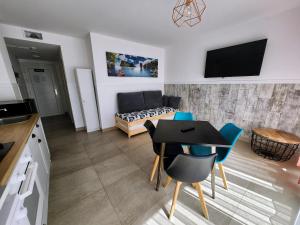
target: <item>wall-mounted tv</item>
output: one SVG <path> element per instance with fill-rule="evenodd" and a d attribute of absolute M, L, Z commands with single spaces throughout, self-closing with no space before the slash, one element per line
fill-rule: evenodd
<path fill-rule="evenodd" d="M 259 40 L 243 44 L 207 51 L 205 73 L 205 78 L 218 77 L 226 77 L 249 76 L 259 76 L 260 72 L 266 47 L 267 39 Z"/>

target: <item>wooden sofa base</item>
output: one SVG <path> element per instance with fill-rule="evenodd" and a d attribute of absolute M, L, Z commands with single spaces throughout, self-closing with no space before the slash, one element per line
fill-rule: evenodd
<path fill-rule="evenodd" d="M 147 131 L 147 129 L 142 125 L 144 124 L 146 120 L 150 120 L 155 123 L 160 119 L 173 119 L 175 112 L 169 112 L 169 113 L 161 115 L 150 117 L 130 122 L 123 120 L 120 118 L 116 116 L 115 118 L 116 122 L 116 127 L 120 129 L 125 132 L 128 136 L 130 139 L 130 137 Z"/>

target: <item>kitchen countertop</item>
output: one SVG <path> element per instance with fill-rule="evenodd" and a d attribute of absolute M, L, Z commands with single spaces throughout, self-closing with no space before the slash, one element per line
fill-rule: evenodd
<path fill-rule="evenodd" d="M 5 125 L 0 125 L 0 143 L 15 142 L 10 150 L 0 163 L 0 186 L 5 186 L 8 182 L 9 179 L 12 174 L 17 163 L 20 157 L 33 129 L 39 118 L 39 114 L 32 114 L 29 120 L 17 123 Z"/>

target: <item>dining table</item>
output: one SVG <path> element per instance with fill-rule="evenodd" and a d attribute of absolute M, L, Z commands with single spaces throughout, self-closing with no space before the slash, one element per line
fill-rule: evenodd
<path fill-rule="evenodd" d="M 197 121 L 175 120 L 159 120 L 157 124 L 155 132 L 153 138 L 153 142 L 161 144 L 160 151 L 158 173 L 157 177 L 156 190 L 159 191 L 162 170 L 163 168 L 163 160 L 165 149 L 166 144 L 171 144 L 194 145 L 199 145 L 208 146 L 212 148 L 212 153 L 216 153 L 216 147 L 230 147 L 230 145 L 217 129 L 207 121 Z M 215 174 L 214 169 L 212 169 L 211 178 L 212 197 L 215 198 Z"/>

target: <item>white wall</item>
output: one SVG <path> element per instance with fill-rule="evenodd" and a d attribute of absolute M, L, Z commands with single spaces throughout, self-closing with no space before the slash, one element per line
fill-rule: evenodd
<path fill-rule="evenodd" d="M 93 57 L 96 86 L 100 110 L 99 110 L 101 122 L 101 128 L 103 129 L 115 126 L 114 115 L 117 111 L 117 101 L 116 94 L 119 92 L 126 92 L 148 90 L 164 90 L 164 69 L 165 61 L 164 57 L 165 53 L 164 49 L 152 46 L 107 36 L 94 33 L 90 33 L 90 37 Z M 105 52 L 107 51 L 148 57 L 157 58 L 158 60 L 158 78 L 127 77 L 108 77 L 106 63 L 106 59 Z"/>
<path fill-rule="evenodd" d="M 17 84 L 9 57 L 7 49 L 1 31 L 0 32 L 0 101 L 3 101 L 21 99 L 21 95 Z"/>
<path fill-rule="evenodd" d="M 43 33 L 43 41 L 25 38 L 24 34 L 24 30 L 31 30 L 33 29 L 8 25 L 4 24 L 0 24 L 0 31 L 4 37 L 20 39 L 25 40 L 36 41 L 44 43 L 52 44 L 61 46 L 64 70 L 65 70 L 66 80 L 70 99 L 74 122 L 76 128 L 84 127 L 84 122 L 80 105 L 80 102 L 75 80 L 75 68 L 79 67 L 86 68 L 91 68 L 91 55 L 87 48 L 87 40 L 73 37 L 40 31 L 37 31 Z"/>
<path fill-rule="evenodd" d="M 300 7 L 296 9 L 277 15 L 266 18 L 261 18 L 231 27 L 227 27 L 206 33 L 190 41 L 186 40 L 175 46 L 169 47 L 166 52 L 166 77 L 165 82 L 169 84 L 183 83 L 187 84 L 196 83 L 242 83 L 246 82 L 261 83 L 300 83 L 300 36 Z M 268 38 L 267 46 L 260 76 L 252 77 L 226 78 L 216 78 L 204 79 L 204 73 L 205 67 L 206 51 L 255 40 L 263 38 Z"/>
<path fill-rule="evenodd" d="M 15 54 L 12 50 L 8 50 L 10 60 L 14 73 L 18 73 L 18 79 L 16 76 L 15 78 L 19 88 L 21 95 L 23 99 L 29 98 L 26 86 L 26 80 L 25 80 L 20 67 L 20 64 Z"/>

